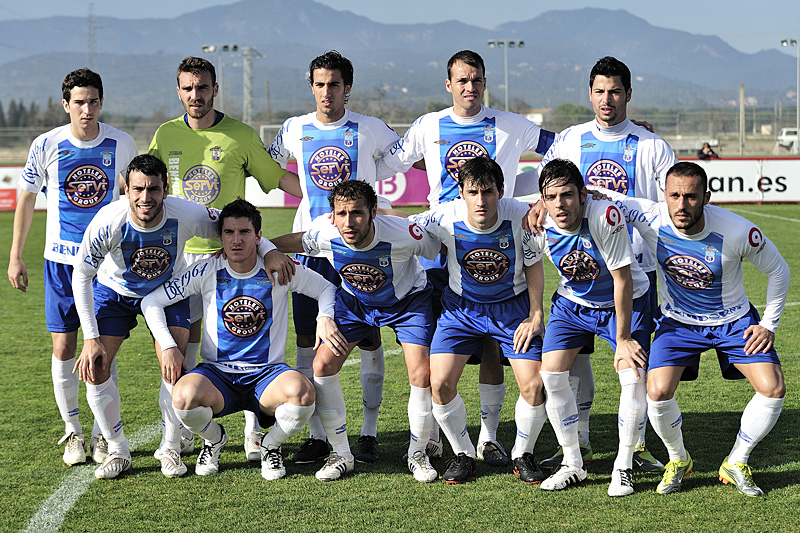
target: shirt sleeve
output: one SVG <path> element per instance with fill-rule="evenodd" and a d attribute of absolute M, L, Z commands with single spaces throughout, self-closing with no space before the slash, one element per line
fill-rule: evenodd
<path fill-rule="evenodd" d="M 302 265 L 298 264 L 296 272 L 289 284 L 289 290 L 303 294 L 317 300 L 319 310 L 317 318 L 324 316 L 334 318 L 335 296 L 336 287 L 330 283 L 318 273 L 311 270 Z"/>
<path fill-rule="evenodd" d="M 278 132 L 274 140 L 268 150 L 269 156 L 284 169 L 286 169 L 290 156 L 291 155 L 284 143 L 284 136 L 288 133 L 290 125 L 291 119 L 287 119 Z"/>
<path fill-rule="evenodd" d="M 777 329 L 785 304 L 790 282 L 790 268 L 772 241 L 766 238 L 758 227 L 752 226 L 749 231 L 747 238 L 743 239 L 745 248 L 742 255 L 761 271 L 768 276 L 766 307 L 760 325 L 773 332 Z"/>
<path fill-rule="evenodd" d="M 654 148 L 654 158 L 653 179 L 655 179 L 659 188 L 663 191 L 665 188 L 665 181 L 668 170 L 679 161 L 670 146 L 664 140 L 660 138 L 656 140 Z"/>
<path fill-rule="evenodd" d="M 270 192 L 273 189 L 277 188 L 280 177 L 285 173 L 284 169 L 274 160 L 269 155 L 257 133 L 251 130 L 250 135 L 249 146 L 247 150 L 247 159 L 245 163 L 245 168 L 249 174 L 253 176 L 259 184 L 261 189 L 266 193 Z"/>
<path fill-rule="evenodd" d="M 631 264 L 634 260 L 629 236 L 626 227 L 625 219 L 620 210 L 616 205 L 603 201 L 589 220 L 590 230 L 598 245 L 609 271 L 617 270 Z"/>
<path fill-rule="evenodd" d="M 378 162 L 377 171 L 378 179 L 384 179 L 399 172 L 406 172 L 417 161 L 423 158 L 424 154 L 419 149 L 418 144 L 422 137 L 422 123 L 423 116 L 416 120 L 402 138 L 393 143 Z"/>
<path fill-rule="evenodd" d="M 37 195 L 41 190 L 47 176 L 46 169 L 46 150 L 47 137 L 41 136 L 32 143 L 27 160 L 19 181 L 20 188 Z"/>

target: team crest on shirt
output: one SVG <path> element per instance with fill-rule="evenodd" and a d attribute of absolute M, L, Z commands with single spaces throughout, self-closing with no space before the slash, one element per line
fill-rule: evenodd
<path fill-rule="evenodd" d="M 458 172 L 459 168 L 467 161 L 476 157 L 489 157 L 488 152 L 482 145 L 477 142 L 469 140 L 465 140 L 456 143 L 449 149 L 444 159 L 444 166 L 448 174 L 455 180 L 457 180 Z"/>
<path fill-rule="evenodd" d="M 390 263 L 389 258 L 389 254 L 384 254 L 377 256 L 377 258 L 379 262 L 379 266 L 384 267 L 388 267 Z"/>
<path fill-rule="evenodd" d="M 212 157 L 213 162 L 218 162 L 221 160 L 222 154 L 224 150 L 219 146 L 218 145 L 211 148 L 210 149 Z"/>
<path fill-rule="evenodd" d="M 131 272 L 146 280 L 152 280 L 160 276 L 169 270 L 171 263 L 171 257 L 169 251 L 163 248 L 154 246 L 136 249 L 131 255 L 129 260 Z"/>
<path fill-rule="evenodd" d="M 585 249 L 592 249 L 593 247 L 589 232 L 585 231 L 583 231 L 579 236 L 580 239 L 582 244 Z"/>
<path fill-rule="evenodd" d="M 628 189 L 629 179 L 625 170 L 620 164 L 612 160 L 606 159 L 602 159 L 590 165 L 585 174 L 586 184 L 605 188 L 616 191 L 622 194 L 627 194 Z"/>
<path fill-rule="evenodd" d="M 493 142 L 494 138 L 494 134 L 495 128 L 491 125 L 487 125 L 481 130 L 485 133 L 483 138 L 485 142 L 489 143 Z"/>
<path fill-rule="evenodd" d="M 629 162 L 633 161 L 636 149 L 636 146 L 628 144 L 624 145 L 623 159 L 625 162 Z"/>
<path fill-rule="evenodd" d="M 347 147 L 352 147 L 354 143 L 354 141 L 353 140 L 356 134 L 355 133 L 352 129 L 348 128 L 343 132 L 344 140 L 344 145 Z"/>
<path fill-rule="evenodd" d="M 698 289 L 704 289 L 711 285 L 715 279 L 713 272 L 701 261 L 691 256 L 685 255 L 675 255 L 668 258 L 664 263 L 664 271 L 678 284 L 684 288 L 693 290 Z"/>
<path fill-rule="evenodd" d="M 105 150 L 101 152 L 102 160 L 102 164 L 107 167 L 112 165 L 114 152 L 110 150 Z"/>
<path fill-rule="evenodd" d="M 355 289 L 367 293 L 374 293 L 384 285 L 388 278 L 385 272 L 369 264 L 352 263 L 344 266 L 340 271 L 340 276 Z"/>
<path fill-rule="evenodd" d="M 586 282 L 596 279 L 600 273 L 600 267 L 594 258 L 587 253 L 581 250 L 573 250 L 562 258 L 559 264 L 559 269 L 563 275 L 573 282 Z"/>
<path fill-rule="evenodd" d="M 162 234 L 162 243 L 164 246 L 168 246 L 172 244 L 174 236 L 176 235 L 175 233 L 168 230 L 165 230 Z"/>
<path fill-rule="evenodd" d="M 238 296 L 223 304 L 221 312 L 225 327 L 230 333 L 237 337 L 248 337 L 256 334 L 263 328 L 267 321 L 267 310 L 263 303 L 256 299 L 248 296 Z"/>
<path fill-rule="evenodd" d="M 220 191 L 220 179 L 218 173 L 211 167 L 204 165 L 196 165 L 188 170 L 185 174 L 181 183 L 183 195 L 190 200 L 205 205 L 211 204 L 217 197 Z"/>
<path fill-rule="evenodd" d="M 348 153 L 342 149 L 334 146 L 328 146 L 319 149 L 312 154 L 308 163 L 308 174 L 312 181 L 320 188 L 324 190 L 330 190 L 340 183 L 349 179 L 351 174 L 352 166 L 352 162 Z"/>
<path fill-rule="evenodd" d="M 510 238 L 513 237 L 509 234 L 504 234 L 499 236 L 498 235 L 498 240 L 499 246 L 501 249 L 505 249 L 509 247 L 510 245 Z"/>
<path fill-rule="evenodd" d="M 715 254 L 720 251 L 713 246 L 713 244 L 703 248 L 704 252 L 705 252 L 704 259 L 706 262 L 711 263 L 715 262 Z"/>
<path fill-rule="evenodd" d="M 510 261 L 506 255 L 495 250 L 489 249 L 474 249 L 464 255 L 462 262 L 465 271 L 476 281 L 483 284 L 495 282 L 503 277 L 510 270 Z"/>
<path fill-rule="evenodd" d="M 83 165 L 74 169 L 68 174 L 64 180 L 63 188 L 67 199 L 70 203 L 78 207 L 85 208 L 92 208 L 98 206 L 103 200 L 108 192 L 109 186 L 109 180 L 104 171 L 93 165 Z"/>

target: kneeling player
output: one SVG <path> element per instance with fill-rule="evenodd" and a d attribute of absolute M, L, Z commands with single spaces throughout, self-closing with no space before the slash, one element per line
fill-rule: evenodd
<path fill-rule="evenodd" d="M 468 434 L 465 404 L 455 388 L 471 355 L 480 355 L 483 342 L 487 339 L 496 339 L 514 371 L 520 391 L 515 411 L 517 437 L 511 454 L 515 472 L 526 483 L 538 483 L 545 478 L 532 456 L 534 445 L 547 418 L 540 375 L 541 357 L 543 271 L 540 254 L 533 254 L 528 247 L 529 236 L 521 227 L 529 205 L 503 197 L 503 175 L 501 167 L 492 159 L 479 157 L 469 160 L 458 170 L 459 197 L 414 218 L 447 247 L 449 282 L 442 297 L 443 311 L 438 321 L 431 348 L 431 381 L 434 417 L 444 431 L 456 455 L 449 462 L 443 477 L 447 483 L 464 483 L 476 468 L 476 450 Z"/>
<path fill-rule="evenodd" d="M 649 321 L 648 279 L 633 258 L 626 225 L 618 208 L 608 201 L 589 199 L 579 169 L 571 161 L 556 159 L 543 166 L 539 186 L 548 215 L 542 232 L 532 240 L 531 249 L 548 255 L 561 274 L 561 280 L 555 293 L 542 348 L 542 378 L 547 395 L 547 412 L 563 451 L 563 461 L 541 485 L 543 490 L 560 490 L 586 479 L 578 438 L 578 409 L 569 381 L 569 369 L 582 347 L 590 343 L 596 335 L 606 340 L 615 351 L 614 364 L 622 387 L 619 408 L 619 447 L 608 492 L 611 497 L 633 494 L 632 468 L 634 451 L 644 421 L 646 389 L 644 374 L 650 337 Z"/>
<path fill-rule="evenodd" d="M 145 317 L 155 337 L 163 348 L 162 372 L 173 375 L 181 372 L 183 357 L 167 328 L 163 310 L 167 306 L 193 295 L 202 296 L 204 311 L 204 330 L 201 351 L 204 362 L 179 379 L 173 390 L 173 406 L 180 421 L 205 441 L 197 460 L 196 474 L 206 475 L 218 472 L 220 454 L 228 439 L 225 428 L 211 419 L 242 410 L 257 412 L 261 427 L 273 426 L 260 442 L 262 477 L 272 480 L 285 476 L 280 445 L 304 427 L 315 408 L 315 390 L 310 380 L 284 362 L 288 314 L 288 290 L 299 291 L 320 301 L 320 311 L 317 321 L 318 345 L 321 339 L 327 342 L 343 341 L 333 321 L 334 287 L 317 274 L 298 265 L 295 275 L 287 285 L 272 285 L 256 252 L 261 236 L 261 215 L 252 204 L 240 199 L 225 206 L 219 216 L 221 242 L 227 259 L 213 258 L 193 264 L 162 285 L 145 298 L 142 304 Z"/>

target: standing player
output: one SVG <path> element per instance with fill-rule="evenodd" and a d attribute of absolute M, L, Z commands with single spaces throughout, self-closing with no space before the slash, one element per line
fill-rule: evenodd
<path fill-rule="evenodd" d="M 517 169 L 521 154 L 525 151 L 547 152 L 555 134 L 541 129 L 537 125 L 516 114 L 484 107 L 482 101 L 486 83 L 484 62 L 480 55 L 472 51 L 464 50 L 453 55 L 448 61 L 445 88 L 452 96 L 453 106 L 418 118 L 406 133 L 379 162 L 378 175 L 384 176 L 407 171 L 415 162 L 424 159 L 430 187 L 429 202 L 431 207 L 456 198 L 459 192 L 457 179 L 459 168 L 469 159 L 481 156 L 496 160 L 503 170 L 506 197 L 515 197 Z M 477 456 L 494 465 L 505 465 L 510 461 L 496 435 L 505 389 L 497 342 L 490 339 L 483 354 L 480 372 L 481 430 L 478 439 Z M 437 291 L 442 291 L 447 284 L 447 274 L 442 259 L 432 263 L 423 263 Z M 433 298 L 435 309 L 439 298 L 435 293 Z"/>
<path fill-rule="evenodd" d="M 774 346 L 775 334 L 785 302 L 790 280 L 789 267 L 773 243 L 751 222 L 722 208 L 708 205 L 710 198 L 705 171 L 697 163 L 681 162 L 669 169 L 666 177 L 665 202 L 658 203 L 607 192 L 622 207 L 628 221 L 636 227 L 657 257 L 663 317 L 658 323 L 650 355 L 647 389 L 651 423 L 668 450 L 670 459 L 657 492 L 666 494 L 678 491 L 683 478 L 692 472 L 693 460 L 685 448 L 681 428 L 682 416 L 674 396 L 680 380 L 696 380 L 701 352 L 716 349 L 723 377 L 727 379 L 748 379 L 756 393 L 742 413 L 740 427 L 732 449 L 719 468 L 720 481 L 735 484 L 742 494 L 753 497 L 764 496 L 753 480 L 748 458 L 755 447 L 770 431 L 780 415 L 785 395 L 784 377 Z M 767 305 L 762 319 L 747 297 L 742 280 L 742 261 L 744 257 L 768 276 Z"/>
<path fill-rule="evenodd" d="M 344 342 L 333 321 L 335 287 L 314 272 L 299 266 L 289 285 L 272 285 L 256 252 L 261 236 L 261 214 L 251 203 L 238 199 L 222 208 L 218 222 L 225 257 L 207 259 L 188 267 L 148 295 L 142 302 L 143 312 L 155 337 L 165 352 L 172 351 L 175 362 L 184 359 L 168 329 L 164 312 L 166 307 L 192 295 L 202 296 L 205 328 L 201 353 L 204 361 L 178 381 L 173 392 L 175 410 L 183 425 L 204 437 L 205 442 L 197 461 L 196 473 L 202 476 L 218 472 L 220 454 L 228 440 L 225 428 L 211 419 L 246 408 L 258 414 L 261 427 L 273 427 L 260 441 L 262 477 L 271 481 L 286 475 L 280 445 L 303 428 L 314 410 L 315 389 L 305 376 L 286 365 L 285 358 L 288 312 L 288 291 L 302 291 L 321 301 L 321 310 L 317 320 L 317 342 Z M 173 371 L 181 371 L 179 363 Z"/>
<path fill-rule="evenodd" d="M 353 84 L 354 74 L 352 63 L 336 51 L 330 51 L 310 61 L 307 78 L 316 102 L 316 112 L 287 119 L 269 149 L 271 157 L 285 169 L 291 155 L 297 161 L 302 200 L 296 214 L 293 231 L 306 231 L 316 217 L 330 212 L 328 197 L 333 187 L 348 179 L 364 181 L 375 187 L 376 169 L 374 157 L 382 155 L 399 137 L 380 119 L 355 113 L 345 108 Z M 374 342 L 370 337 L 360 346 L 361 358 L 360 368 L 364 411 L 364 419 L 354 458 L 361 462 L 373 462 L 378 459 L 377 420 L 384 379 L 384 360 L 379 333 L 377 329 Z M 297 336 L 297 369 L 313 380 L 312 362 L 314 358 L 316 301 L 302 294 L 294 293 L 292 297 L 294 325 Z M 292 458 L 297 463 L 309 463 L 329 456 L 326 435 L 318 416 L 314 414 L 309 423 L 310 436 Z M 299 261 L 335 284 L 341 283 L 339 276 L 325 258 L 298 255 Z"/>
<path fill-rule="evenodd" d="M 532 251 L 546 253 L 562 276 L 553 299 L 542 349 L 541 375 L 547 395 L 547 413 L 563 451 L 563 459 L 541 486 L 542 490 L 560 490 L 587 478 L 578 439 L 578 408 L 569 381 L 569 370 L 582 347 L 592 343 L 596 334 L 606 340 L 615 351 L 614 364 L 621 386 L 619 410 L 619 446 L 608 491 L 609 496 L 625 496 L 633 493 L 632 467 L 635 448 L 644 421 L 646 387 L 644 374 L 650 338 L 649 281 L 633 257 L 625 222 L 618 208 L 608 201 L 588 199 L 582 176 L 576 165 L 567 160 L 554 159 L 542 168 L 539 186 L 548 214 L 543 231 L 531 243 Z"/>
<path fill-rule="evenodd" d="M 87 382 L 87 399 L 109 444 L 108 456 L 95 472 L 97 478 L 114 478 L 131 467 L 131 459 L 120 416 L 120 395 L 115 382 L 109 378 L 109 366 L 122 343 L 136 325 L 136 316 L 141 313 L 141 299 L 169 278 L 176 266 L 180 269 L 184 266 L 183 250 L 188 238 L 195 236 L 209 238 L 218 237 L 217 212 L 181 198 L 167 196 L 167 170 L 162 161 L 151 155 L 139 155 L 132 160 L 126 172 L 125 192 L 128 198 L 105 206 L 89 225 L 81 243 L 73 276 L 75 303 L 83 332 L 84 346 L 75 366 L 81 379 Z M 187 470 L 180 458 L 180 425 L 175 417 L 171 402 L 166 407 L 160 399 L 164 428 L 160 457 L 164 476 L 181 476 Z M 188 302 L 180 302 L 169 308 L 168 323 L 183 352 L 188 338 Z M 182 360 L 176 365 L 164 360 L 175 353 L 163 354 L 157 343 L 156 352 L 166 371 L 162 376 L 162 387 L 171 395 L 171 387 L 179 376 Z M 278 265 L 286 259 L 265 240 L 260 251 L 263 255 L 271 249 Z"/>
<path fill-rule="evenodd" d="M 503 173 L 499 165 L 489 158 L 477 157 L 466 162 L 458 172 L 459 198 L 413 218 L 447 247 L 449 279 L 442 301 L 444 309 L 438 320 L 431 348 L 431 384 L 434 416 L 446 434 L 455 454 L 443 476 L 447 483 L 463 483 L 475 470 L 476 450 L 468 434 L 466 408 L 455 387 L 470 356 L 479 355 L 485 338 L 497 339 L 513 369 L 521 392 L 514 411 L 518 434 L 511 454 L 515 472 L 526 483 L 536 483 L 545 479 L 533 456 L 534 445 L 547 418 L 541 379 L 539 373 L 541 362 L 541 336 L 544 331 L 542 307 L 543 271 L 540 254 L 533 254 L 528 247 L 529 236 L 521 227 L 529 205 L 503 197 Z"/>
<path fill-rule="evenodd" d="M 168 167 L 170 183 L 170 194 L 188 199 L 207 206 L 221 208 L 238 197 L 245 198 L 245 177 L 251 174 L 265 193 L 277 186 L 280 178 L 286 174 L 268 155 L 261 140 L 252 128 L 214 109 L 214 99 L 218 91 L 214 66 L 204 58 L 186 57 L 177 68 L 177 92 L 185 111 L 184 115 L 161 125 L 156 132 L 149 148 L 149 153 L 161 159 Z M 187 351 L 187 368 L 193 368 L 196 362 L 201 332 L 202 307 L 198 298 L 191 305 L 192 328 Z M 206 257 L 220 249 L 220 240 L 193 238 L 186 244 L 187 264 Z M 246 420 L 244 448 L 249 460 L 259 461 L 258 437 L 260 432 L 255 414 L 245 411 Z M 171 402 L 169 395 L 162 389 L 161 394 L 163 402 Z M 188 450 L 193 449 L 193 442 L 187 441 L 183 446 Z"/>
<path fill-rule="evenodd" d="M 71 372 L 75 362 L 79 321 L 74 302 L 71 280 L 79 245 L 87 226 L 97 211 L 119 197 L 121 182 L 118 178 L 137 152 L 133 139 L 127 134 L 97 121 L 104 101 L 101 76 L 86 68 L 68 73 L 62 84 L 63 108 L 70 118 L 70 124 L 56 128 L 40 136 L 33 142 L 20 182 L 20 191 L 14 222 L 8 277 L 13 287 L 25 292 L 28 285 L 28 273 L 22 254 L 31 224 L 37 195 L 44 187 L 48 191 L 44 278 L 46 323 L 53 342 L 51 369 L 56 402 L 65 426 L 65 435 L 58 443 L 65 443 L 64 462 L 69 465 L 86 462 L 86 444 L 79 418 L 78 394 L 79 390 L 79 377 Z M 95 421 L 90 450 L 95 462 L 102 463 L 107 453 L 107 443 Z M 115 366 L 111 371 L 116 379 Z"/>
<path fill-rule="evenodd" d="M 419 482 L 430 482 L 439 477 L 424 452 L 432 425 L 429 359 L 429 349 L 434 327 L 430 299 L 431 288 L 416 256 L 436 257 L 441 244 L 408 219 L 377 214 L 377 197 L 371 185 L 358 180 L 347 180 L 334 187 L 329 200 L 335 226 L 325 217 L 318 218 L 308 231 L 274 238 L 275 245 L 284 252 L 302 252 L 327 258 L 341 276 L 342 282 L 336 293 L 335 321 L 348 343 L 343 346 L 328 342 L 319 348 L 313 363 L 318 412 L 333 450 L 325 464 L 315 475 L 322 481 L 336 480 L 355 466 L 347 438 L 345 405 L 339 378 L 339 372 L 348 354 L 360 340 L 371 335 L 374 327 L 388 326 L 393 328 L 403 348 L 411 390 L 408 406 L 411 439 L 408 451 L 408 467 Z"/>
<path fill-rule="evenodd" d="M 626 108 L 631 98 L 631 73 L 626 65 L 613 57 L 604 57 L 594 65 L 589 76 L 590 99 L 595 116 L 592 121 L 568 128 L 559 134 L 542 161 L 540 168 L 557 158 L 570 160 L 578 167 L 587 186 L 602 186 L 633 197 L 656 201 L 666 172 L 677 160 L 672 150 L 665 141 L 644 127 L 631 122 L 627 117 Z M 589 415 L 594 396 L 594 384 L 590 360 L 591 344 L 575 360 L 569 374 L 576 386 L 580 416 L 578 423 L 580 444 L 583 458 L 587 462 L 593 457 L 589 437 Z M 647 273 L 650 280 L 651 315 L 657 316 L 658 304 L 655 276 L 655 257 L 643 241 L 638 231 L 630 229 L 633 252 L 640 267 Z M 644 427 L 634 457 L 634 465 L 645 471 L 663 471 L 664 466 L 645 449 Z M 561 462 L 561 450 L 552 457 L 542 462 L 542 466 L 553 468 Z"/>

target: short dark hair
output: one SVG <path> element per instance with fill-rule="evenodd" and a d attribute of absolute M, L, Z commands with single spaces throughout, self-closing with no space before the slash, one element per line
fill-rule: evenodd
<path fill-rule="evenodd" d="M 353 86 L 354 72 L 352 62 L 335 50 L 331 50 L 315 58 L 310 62 L 308 71 L 306 76 L 308 83 L 312 84 L 314 80 L 313 75 L 314 71 L 318 69 L 337 70 L 340 72 L 345 85 Z"/>
<path fill-rule="evenodd" d="M 364 181 L 358 180 L 347 180 L 338 184 L 333 188 L 329 197 L 329 206 L 334 210 L 334 204 L 336 200 L 343 201 L 354 201 L 360 198 L 364 199 L 370 212 L 377 204 L 377 196 L 372 186 Z"/>
<path fill-rule="evenodd" d="M 708 181 L 707 175 L 703 167 L 696 163 L 688 161 L 682 161 L 674 165 L 667 171 L 666 178 L 667 178 L 672 175 L 686 177 L 700 178 L 703 194 L 707 193 Z M 666 187 L 666 179 L 665 180 L 664 184 Z"/>
<path fill-rule="evenodd" d="M 539 185 L 540 194 L 544 194 L 545 189 L 550 186 L 567 185 L 574 184 L 579 192 L 585 187 L 584 179 L 578 167 L 571 161 L 564 159 L 554 159 L 549 162 L 540 170 Z"/>
<path fill-rule="evenodd" d="M 615 76 L 619 77 L 624 89 L 626 93 L 631 87 L 631 74 L 629 68 L 622 62 L 611 56 L 607 56 L 598 60 L 590 72 L 589 87 L 591 89 L 596 76 L 598 75 L 610 78 Z"/>
<path fill-rule="evenodd" d="M 100 100 L 103 100 L 103 85 L 100 75 L 87 68 L 83 68 L 69 72 L 62 83 L 62 94 L 63 100 L 70 102 L 71 96 L 71 90 L 76 87 L 92 87 L 97 89 Z"/>
<path fill-rule="evenodd" d="M 485 187 L 494 186 L 498 192 L 504 189 L 504 178 L 502 169 L 497 162 L 488 157 L 475 157 L 468 160 L 459 168 L 457 178 L 459 189 L 471 183 L 481 187 Z"/>
<path fill-rule="evenodd" d="M 212 82 L 212 86 L 216 84 L 216 75 L 215 68 L 211 62 L 203 58 L 189 56 L 184 58 L 178 67 L 176 75 L 176 80 L 180 86 L 179 76 L 183 73 L 189 73 L 199 77 L 206 72 L 210 74 Z"/>
<path fill-rule="evenodd" d="M 129 184 L 129 176 L 132 171 L 137 171 L 148 176 L 160 176 L 165 189 L 167 189 L 168 185 L 167 168 L 163 161 L 156 157 L 150 154 L 141 154 L 133 158 L 128 165 L 125 172 L 125 178 L 126 184 Z"/>
<path fill-rule="evenodd" d="M 481 73 L 482 77 L 485 77 L 485 66 L 482 57 L 476 52 L 469 50 L 461 50 L 449 58 L 447 65 L 447 73 L 448 79 L 451 79 L 451 71 L 452 67 L 456 61 L 460 61 L 470 66 L 481 69 Z"/>
<path fill-rule="evenodd" d="M 222 233 L 224 222 L 226 218 L 245 218 L 250 220 L 256 233 L 261 230 L 262 220 L 260 211 L 251 203 L 237 196 L 237 199 L 225 205 L 219 214 L 218 225 L 220 234 Z"/>

